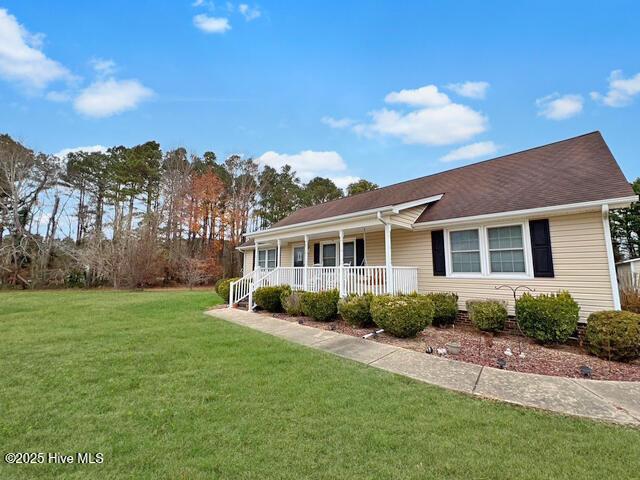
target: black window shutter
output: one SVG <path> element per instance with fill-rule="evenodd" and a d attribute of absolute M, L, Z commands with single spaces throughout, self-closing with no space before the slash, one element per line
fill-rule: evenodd
<path fill-rule="evenodd" d="M 365 248 L 364 239 L 356 239 L 355 243 L 356 257 L 356 266 L 362 266 L 364 263 L 364 250 Z"/>
<path fill-rule="evenodd" d="M 548 219 L 542 219 L 529 221 L 530 234 L 531 240 L 534 274 L 535 277 L 554 277 L 554 271 L 551 244 L 549 225 Z"/>
<path fill-rule="evenodd" d="M 446 276 L 445 256 L 444 241 L 444 234 L 443 230 L 431 231 L 432 250 L 433 268 L 433 272 L 434 276 Z"/>
<path fill-rule="evenodd" d="M 320 244 L 318 243 L 314 243 L 313 248 L 313 261 L 314 265 L 320 263 Z"/>
<path fill-rule="evenodd" d="M 256 257 L 255 248 L 251 254 L 253 259 L 253 270 L 257 269 L 256 268 L 256 261 L 257 261 Z"/>

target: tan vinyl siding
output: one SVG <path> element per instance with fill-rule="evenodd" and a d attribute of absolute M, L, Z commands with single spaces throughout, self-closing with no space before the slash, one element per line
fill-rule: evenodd
<path fill-rule="evenodd" d="M 280 265 L 283 267 L 293 267 L 293 257 L 292 259 L 293 246 L 289 244 L 281 247 L 281 254 Z"/>
<path fill-rule="evenodd" d="M 416 232 L 397 230 L 392 231 L 392 248 L 393 264 L 400 266 L 417 266 L 419 288 L 420 292 L 441 291 L 457 293 L 460 298 L 459 307 L 464 310 L 466 300 L 477 298 L 489 298 L 508 300 L 510 312 L 513 313 L 513 296 L 509 290 L 496 290 L 495 286 L 505 284 L 514 286 L 525 285 L 535 289 L 536 293 L 552 293 L 562 289 L 567 289 L 581 306 L 581 319 L 585 319 L 592 311 L 614 308 L 602 220 L 599 212 L 554 217 L 550 217 L 550 231 L 555 274 L 554 278 L 509 279 L 487 278 L 464 279 L 434 276 L 433 273 L 430 231 Z"/>
<path fill-rule="evenodd" d="M 406 228 L 411 228 L 411 227 L 422 213 L 426 209 L 426 205 L 419 206 L 410 208 L 400 211 L 400 213 L 391 217 L 390 218 L 391 222 L 398 225 L 402 226 Z"/>
<path fill-rule="evenodd" d="M 614 308 L 602 218 L 600 212 L 584 213 L 549 217 L 555 278 L 504 279 L 488 277 L 467 279 L 433 276 L 431 237 L 430 231 L 419 231 L 396 228 L 392 229 L 392 264 L 398 266 L 412 266 L 418 268 L 418 290 L 424 293 L 438 291 L 458 293 L 460 299 L 459 306 L 463 310 L 468 299 L 500 299 L 508 301 L 510 314 L 514 313 L 513 296 L 510 290 L 496 290 L 495 286 L 506 284 L 513 286 L 522 285 L 535 289 L 536 293 L 554 293 L 562 289 L 567 289 L 581 306 L 581 319 L 585 320 L 592 311 Z M 364 234 L 367 265 L 385 265 L 384 231 L 375 231 Z M 313 266 L 313 244 L 329 240 L 338 242 L 337 234 L 323 238 L 316 238 L 309 242 L 308 266 Z M 282 266 L 292 266 L 292 248 L 299 243 L 292 243 L 282 247 Z M 246 252 L 245 257 L 245 272 L 251 271 L 253 252 Z"/>
<path fill-rule="evenodd" d="M 244 250 L 243 253 L 243 275 L 245 275 L 252 272 L 253 270 L 253 260 L 254 252 L 250 250 Z"/>
<path fill-rule="evenodd" d="M 384 231 L 377 231 L 375 232 L 367 233 L 365 242 L 366 262 L 368 266 L 385 265 L 385 254 L 384 235 Z"/>

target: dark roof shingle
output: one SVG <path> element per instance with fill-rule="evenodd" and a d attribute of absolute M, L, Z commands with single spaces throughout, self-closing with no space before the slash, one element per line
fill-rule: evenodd
<path fill-rule="evenodd" d="M 633 191 L 612 155 L 599 131 L 481 162 L 385 187 L 372 191 L 301 209 L 273 225 L 272 228 L 292 225 L 416 200 L 444 193 L 442 199 L 430 205 L 415 222 L 418 223 L 495 213 L 513 211 L 623 197 L 634 196 Z"/>

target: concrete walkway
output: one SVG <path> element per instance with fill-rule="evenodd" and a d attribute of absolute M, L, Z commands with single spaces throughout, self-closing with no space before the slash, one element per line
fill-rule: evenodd
<path fill-rule="evenodd" d="M 488 398 L 569 415 L 585 417 L 615 423 L 640 426 L 640 382 L 622 382 L 573 379 L 515 372 L 451 360 L 335 332 L 322 330 L 275 318 L 271 316 L 234 309 L 219 308 L 206 312 L 211 316 L 241 325 L 306 346 L 331 353 L 377 368 L 452 390 Z"/>

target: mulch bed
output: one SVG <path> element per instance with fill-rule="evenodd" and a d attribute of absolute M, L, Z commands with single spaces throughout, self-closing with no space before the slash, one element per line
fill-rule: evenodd
<path fill-rule="evenodd" d="M 515 371 L 581 379 L 580 367 L 587 366 L 592 369 L 592 378 L 600 380 L 640 381 L 640 361 L 625 363 L 604 360 L 588 354 L 581 346 L 562 345 L 549 347 L 540 345 L 528 338 L 501 333 L 493 335 L 485 334 L 469 326 L 434 327 L 430 326 L 414 338 L 406 339 L 398 338 L 382 333 L 371 340 L 421 352 L 425 352 L 431 346 L 435 355 L 437 348 L 444 348 L 448 342 L 458 342 L 461 346 L 460 353 L 456 355 L 447 354 L 445 358 L 486 366 L 497 367 L 498 358 L 506 361 L 505 369 Z M 295 317 L 284 314 L 272 314 L 277 318 L 293 322 L 302 321 L 304 325 L 337 332 L 357 337 L 373 332 L 374 328 L 354 328 L 342 320 L 330 322 L 319 322 L 307 317 Z M 504 352 L 508 349 L 512 351 L 511 357 Z M 519 356 L 520 352 L 524 352 L 524 359 Z"/>

